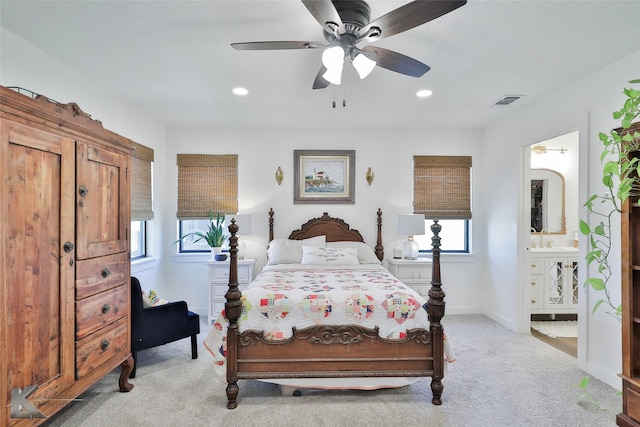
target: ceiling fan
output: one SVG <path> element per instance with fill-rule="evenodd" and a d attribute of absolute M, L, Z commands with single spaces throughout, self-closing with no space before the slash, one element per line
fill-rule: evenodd
<path fill-rule="evenodd" d="M 408 30 L 446 14 L 466 4 L 468 0 L 416 0 L 398 8 L 370 22 L 370 6 L 363 0 L 301 0 L 307 9 L 321 25 L 326 42 L 310 41 L 267 41 L 232 43 L 233 47 L 238 50 L 325 49 L 322 55 L 322 64 L 313 84 L 313 89 L 321 89 L 333 84 L 340 84 L 345 60 L 349 60 L 357 71 L 361 79 L 367 76 L 376 65 L 389 70 L 413 77 L 419 77 L 429 71 L 430 67 L 417 60 L 390 50 L 370 45 L 361 48 L 356 45 L 361 42 L 373 42 Z"/>

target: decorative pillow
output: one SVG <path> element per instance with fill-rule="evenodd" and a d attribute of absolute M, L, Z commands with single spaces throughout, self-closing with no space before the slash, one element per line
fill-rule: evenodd
<path fill-rule="evenodd" d="M 353 248 L 357 249 L 357 256 L 360 264 L 381 264 L 381 261 L 377 257 L 373 249 L 366 244 L 362 242 L 348 241 L 340 241 L 338 242 L 327 242 L 326 247 L 331 248 Z"/>
<path fill-rule="evenodd" d="M 346 266 L 359 265 L 357 254 L 357 250 L 354 248 L 339 248 L 317 247 L 306 246 L 302 247 L 303 255 L 301 264 L 325 265 L 330 266 Z"/>
<path fill-rule="evenodd" d="M 322 235 L 311 238 L 301 240 L 279 239 L 275 239 L 270 242 L 267 252 L 267 264 L 270 265 L 281 264 L 300 263 L 302 259 L 302 246 L 326 247 L 326 236 Z"/>
<path fill-rule="evenodd" d="M 164 304 L 168 303 L 168 301 L 163 299 L 159 298 L 155 290 L 149 290 L 149 291 L 142 289 L 142 296 L 143 308 L 147 308 Z"/>

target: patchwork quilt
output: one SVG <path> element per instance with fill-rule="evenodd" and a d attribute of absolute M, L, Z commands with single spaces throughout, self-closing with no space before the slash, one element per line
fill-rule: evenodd
<path fill-rule="evenodd" d="M 256 330 L 264 331 L 265 338 L 276 340 L 286 339 L 292 336 L 292 328 L 301 329 L 319 324 L 355 324 L 369 328 L 378 327 L 380 337 L 391 339 L 403 338 L 407 330 L 414 328 L 429 328 L 426 309 L 427 303 L 423 297 L 394 277 L 387 269 L 380 265 L 364 265 L 345 268 L 325 267 L 291 264 L 266 267 L 242 293 L 242 314 L 239 320 L 239 331 Z M 226 335 L 228 323 L 222 312 L 214 323 L 204 342 L 205 346 L 213 356 L 221 374 L 225 375 Z M 454 357 L 452 353 L 447 358 L 450 362 Z"/>

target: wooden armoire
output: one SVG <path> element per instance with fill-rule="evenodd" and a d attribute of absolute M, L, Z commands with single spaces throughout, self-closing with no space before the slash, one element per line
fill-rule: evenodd
<path fill-rule="evenodd" d="M 617 415 L 617 425 L 622 426 L 640 426 L 640 208 L 638 204 L 640 197 L 636 194 L 630 196 L 625 202 L 621 216 L 622 300 L 622 350 L 623 412 Z M 640 132 L 640 121 L 631 126 L 628 131 L 633 133 Z M 633 152 L 629 155 L 640 159 L 640 152 Z M 637 175 L 633 175 L 636 180 L 640 179 Z"/>
<path fill-rule="evenodd" d="M 92 119 L 74 103 L 62 104 L 41 96 L 0 86 L 0 401 L 3 406 L 0 416 L 0 425 L 35 425 L 41 423 L 115 368 L 122 366 L 118 388 L 128 392 L 133 386 L 126 381 L 133 366 L 130 345 L 130 272 L 129 255 L 130 195 L 129 170 L 132 141 L 103 128 L 100 122 Z"/>

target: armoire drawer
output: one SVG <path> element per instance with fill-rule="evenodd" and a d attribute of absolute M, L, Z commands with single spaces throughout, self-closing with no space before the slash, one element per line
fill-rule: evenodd
<path fill-rule="evenodd" d="M 100 292 L 128 283 L 129 261 L 127 252 L 92 259 L 76 261 L 76 299 L 82 299 Z"/>
<path fill-rule="evenodd" d="M 130 350 L 129 336 L 128 331 L 128 317 L 123 317 L 110 325 L 80 340 L 76 341 L 76 377 L 78 380 L 113 357 L 124 354 Z"/>
<path fill-rule="evenodd" d="M 78 301 L 76 303 L 76 339 L 80 339 L 111 323 L 121 317 L 127 315 L 129 307 L 129 288 L 124 285 L 120 286 Z"/>

